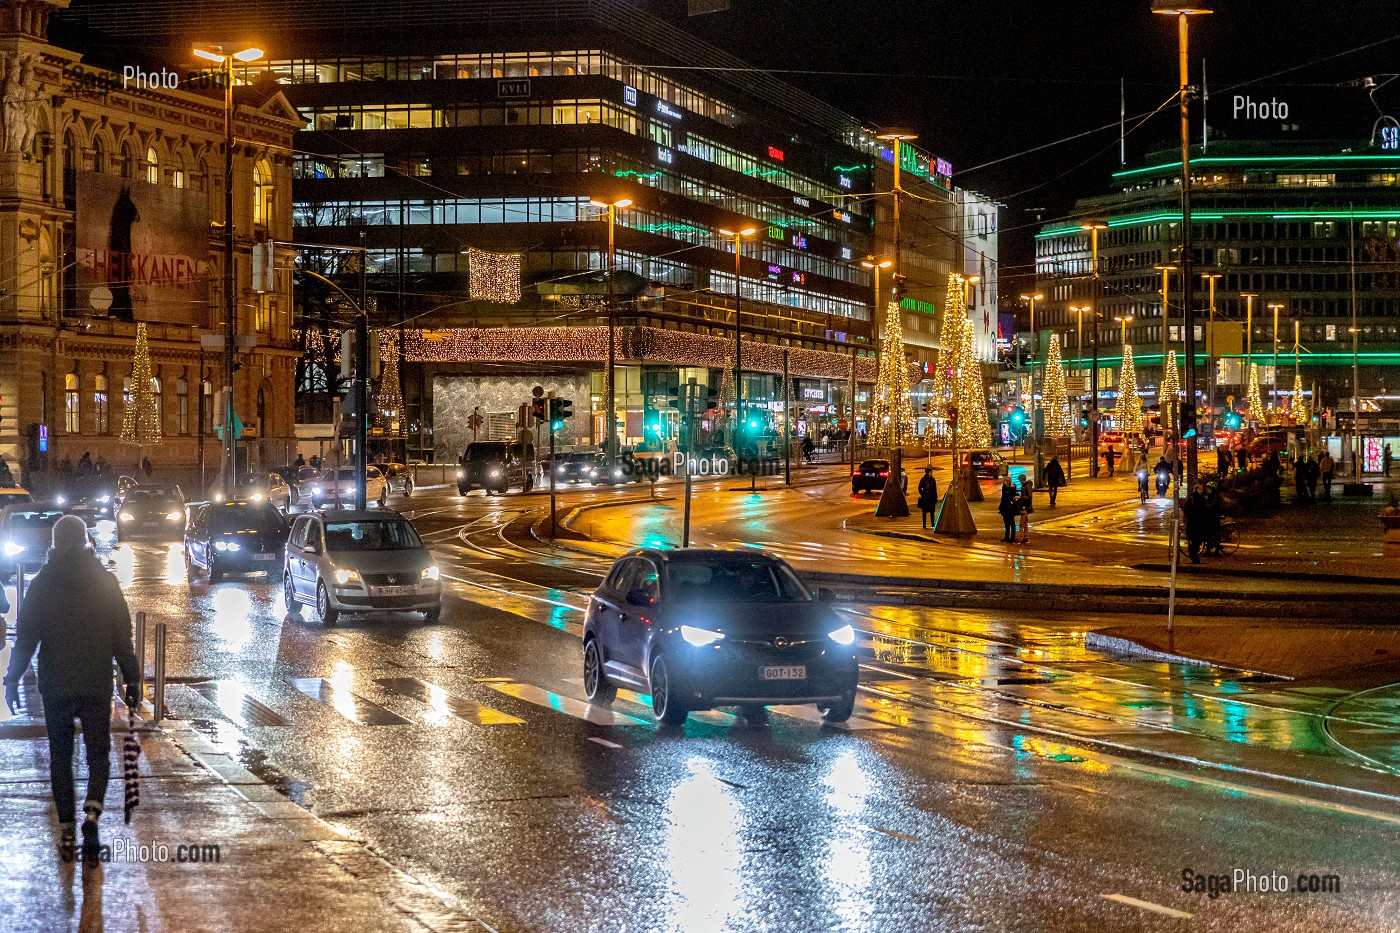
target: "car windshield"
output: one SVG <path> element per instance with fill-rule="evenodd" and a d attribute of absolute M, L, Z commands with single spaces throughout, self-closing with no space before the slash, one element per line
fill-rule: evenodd
<path fill-rule="evenodd" d="M 9 492 L 7 493 L 0 493 L 0 508 L 12 504 L 32 502 L 32 498 L 29 493 L 15 492 Z"/>
<path fill-rule="evenodd" d="M 52 527 L 65 513 L 57 510 L 47 510 L 45 511 L 17 511 L 10 514 L 8 522 L 12 529 L 35 529 Z"/>
<path fill-rule="evenodd" d="M 469 446 L 466 452 L 465 459 L 469 461 L 478 461 L 499 460 L 504 458 L 506 453 L 506 445 L 502 443 L 493 443 L 487 444 L 477 443 Z"/>
<path fill-rule="evenodd" d="M 304 467 L 299 470 L 297 474 L 299 480 L 308 480 L 315 479 L 320 477 L 320 471 L 310 467 Z"/>
<path fill-rule="evenodd" d="M 352 469 L 341 469 L 330 474 L 331 478 L 337 481 L 348 481 L 352 482 L 356 480 L 357 476 L 357 472 Z"/>
<path fill-rule="evenodd" d="M 279 529 L 284 521 L 280 513 L 272 504 L 226 503 L 209 509 L 209 523 L 211 531 L 215 533 L 224 533 L 245 530 L 272 531 Z"/>
<path fill-rule="evenodd" d="M 766 560 L 722 559 L 671 561 L 667 567 L 667 596 L 674 602 L 773 602 L 810 601 L 812 597 L 788 568 L 781 564 Z"/>
<path fill-rule="evenodd" d="M 340 552 L 365 551 L 405 550 L 422 548 L 422 542 L 411 524 L 405 521 L 387 520 L 363 520 L 365 521 L 326 522 L 325 535 L 327 550 Z"/>

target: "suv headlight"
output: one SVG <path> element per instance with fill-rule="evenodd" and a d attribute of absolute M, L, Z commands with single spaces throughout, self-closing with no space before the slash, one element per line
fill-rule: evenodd
<path fill-rule="evenodd" d="M 856 636 L 854 629 L 850 624 L 849 624 L 829 633 L 829 637 L 838 644 L 844 646 L 848 646 L 854 643 Z"/>
<path fill-rule="evenodd" d="M 338 585 L 346 585 L 353 582 L 358 583 L 361 579 L 360 575 L 357 571 L 343 568 L 335 570 L 334 579 Z"/>
<path fill-rule="evenodd" d="M 421 581 L 436 581 L 440 580 L 440 570 L 436 564 L 427 567 L 422 570 L 421 577 Z"/>
<path fill-rule="evenodd" d="M 12 541 L 6 541 L 3 546 L 3 550 L 6 555 L 13 557 L 26 551 L 24 547 Z"/>
<path fill-rule="evenodd" d="M 680 631 L 682 638 L 688 643 L 694 646 L 701 647 L 720 641 L 726 636 L 722 633 L 698 628 L 682 624 Z"/>
<path fill-rule="evenodd" d="M 183 513 L 176 511 L 169 511 L 165 517 L 167 521 L 180 521 L 183 517 Z"/>

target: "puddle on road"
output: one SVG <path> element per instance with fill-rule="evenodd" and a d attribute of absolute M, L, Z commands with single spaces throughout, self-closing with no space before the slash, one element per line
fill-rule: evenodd
<path fill-rule="evenodd" d="M 191 727 L 203 734 L 217 747 L 226 752 L 253 775 L 300 807 L 310 811 L 312 806 L 308 798 L 313 786 L 310 782 L 295 779 L 287 775 L 270 762 L 266 752 L 250 744 L 226 722 L 201 718 L 194 718 L 187 721 Z"/>

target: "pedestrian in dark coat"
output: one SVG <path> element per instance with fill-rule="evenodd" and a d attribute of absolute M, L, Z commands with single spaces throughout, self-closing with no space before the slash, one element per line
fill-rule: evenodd
<path fill-rule="evenodd" d="M 1028 543 L 1030 516 L 1034 509 L 1033 504 L 1033 483 L 1031 477 L 1027 474 L 1023 474 L 1020 483 L 1020 488 L 1017 505 L 1021 524 L 1021 543 Z"/>
<path fill-rule="evenodd" d="M 1237 462 L 1240 471 L 1247 471 L 1249 467 L 1249 457 L 1247 448 L 1241 444 L 1236 451 Z"/>
<path fill-rule="evenodd" d="M 923 527 L 928 529 L 934 522 L 934 515 L 938 502 L 938 492 L 936 479 L 933 475 L 931 468 L 926 467 L 917 487 L 918 495 L 917 504 L 922 513 Z"/>
<path fill-rule="evenodd" d="M 1320 476 L 1320 469 L 1317 461 L 1310 454 L 1305 465 L 1305 471 L 1309 502 L 1315 502 L 1317 497 L 1317 487 Z"/>
<path fill-rule="evenodd" d="M 1055 456 L 1045 466 L 1045 479 L 1049 492 L 1049 505 L 1054 508 L 1057 499 L 1058 489 L 1066 484 L 1066 477 L 1062 466 Z"/>
<path fill-rule="evenodd" d="M 1192 490 L 1185 503 L 1184 512 L 1188 542 L 1188 553 L 1192 563 L 1199 563 L 1201 546 L 1207 537 L 1208 507 L 1202 485 L 1197 484 Z"/>
<path fill-rule="evenodd" d="M 53 527 L 51 548 L 46 563 L 29 586 L 18 614 L 16 641 L 4 682 L 6 701 L 13 713 L 21 707 L 18 687 L 37 648 L 38 652 L 38 688 L 43 698 L 49 745 L 51 786 L 60 825 L 61 844 L 69 848 L 73 845 L 76 808 L 73 768 L 74 719 L 81 721 L 89 774 L 82 831 L 85 854 L 97 852 L 99 823 L 110 775 L 110 728 L 113 658 L 117 660 L 127 687 L 127 705 L 136 706 L 137 664 L 133 648 L 130 615 L 118 579 L 105 569 L 88 546 L 87 525 L 77 516 L 63 516 Z"/>
<path fill-rule="evenodd" d="M 1232 472 L 1234 467 L 1234 457 L 1228 447 L 1217 448 L 1217 472 L 1220 477 L 1224 477 Z"/>
<path fill-rule="evenodd" d="M 1295 496 L 1295 502 L 1302 503 L 1307 501 L 1307 482 L 1308 472 L 1305 461 L 1299 460 L 1294 466 Z"/>
<path fill-rule="evenodd" d="M 1019 493 L 1009 477 L 1003 477 L 1003 482 L 998 510 L 1004 521 L 1004 542 L 1014 542 L 1016 538 L 1016 521 L 1019 511 Z"/>
<path fill-rule="evenodd" d="M 1392 449 L 1390 443 L 1385 443 L 1383 450 L 1383 471 L 1386 478 L 1390 475 L 1393 459 Z"/>
<path fill-rule="evenodd" d="M 1324 498 L 1330 500 L 1332 496 L 1331 490 L 1334 481 L 1335 471 L 1334 461 L 1329 452 L 1324 449 L 1318 460 L 1319 473 L 1324 491 Z"/>

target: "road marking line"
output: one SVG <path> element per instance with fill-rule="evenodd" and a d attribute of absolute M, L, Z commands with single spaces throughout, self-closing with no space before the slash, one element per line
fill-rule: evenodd
<path fill-rule="evenodd" d="M 451 694 L 441 687 L 417 678 L 377 678 L 376 683 L 394 693 L 425 703 L 437 713 L 437 718 L 441 719 L 450 714 L 460 720 L 476 725 L 524 724 L 524 720 Z"/>
<path fill-rule="evenodd" d="M 596 736 L 590 736 L 587 740 L 611 749 L 621 749 L 625 746 Z"/>
<path fill-rule="evenodd" d="M 346 719 L 357 724 L 374 726 L 411 724 L 411 720 L 406 719 L 323 678 L 293 678 L 289 681 L 293 688 L 314 700 L 330 707 Z"/>
<path fill-rule="evenodd" d="M 504 694 L 601 726 L 622 726 L 649 725 L 644 720 L 548 691 L 533 685 L 507 680 L 487 682 L 487 686 Z"/>
<path fill-rule="evenodd" d="M 1100 895 L 1105 899 L 1117 902 L 1162 915 L 1174 918 L 1183 919 L 1193 918 L 1193 914 L 1150 902 L 1115 893 Z"/>

